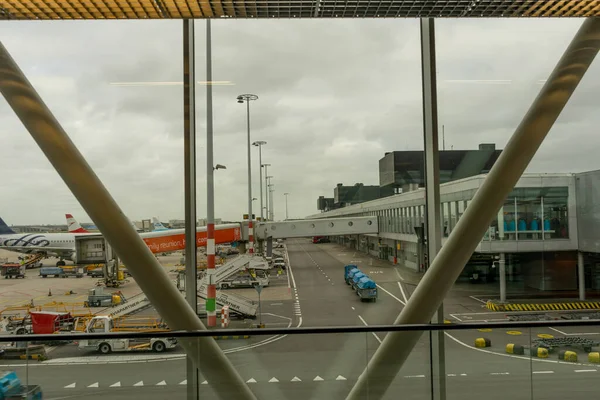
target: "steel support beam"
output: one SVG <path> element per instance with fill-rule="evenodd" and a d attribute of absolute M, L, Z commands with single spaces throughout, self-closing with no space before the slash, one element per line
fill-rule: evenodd
<path fill-rule="evenodd" d="M 65 183 L 115 251 L 127 266 L 136 282 L 164 320 L 173 330 L 201 330 L 206 329 L 191 307 L 170 280 L 166 272 L 134 229 L 127 218 L 48 108 L 19 68 L 2 43 L 0 41 L 0 91 L 8 103 Z M 183 346 L 220 398 L 255 399 L 253 394 L 216 343 L 213 338 L 199 338 L 195 340 L 180 340 Z"/>
<path fill-rule="evenodd" d="M 506 285 L 506 260 L 505 253 L 500 253 L 498 262 L 499 266 L 499 275 L 500 297 L 500 302 L 505 304 L 507 298 Z"/>
<path fill-rule="evenodd" d="M 432 263 L 441 248 L 442 237 L 441 232 L 441 215 L 439 154 L 437 95 L 435 32 L 435 24 L 434 19 L 420 19 L 423 109 L 424 147 L 424 159 L 426 178 L 426 205 L 425 214 L 427 226 L 427 239 L 428 263 Z M 433 400 L 444 400 L 446 396 L 446 386 L 444 332 L 430 332 L 430 365 L 432 396 Z M 433 323 L 444 323 L 443 302 L 439 307 L 432 320 Z"/>
<path fill-rule="evenodd" d="M 217 326 L 216 309 L 215 256 L 214 196 L 214 170 L 215 168 L 213 156 L 213 117 L 212 64 L 212 51 L 211 20 L 206 18 L 206 76 L 207 86 L 206 90 L 207 102 L 207 118 L 206 122 L 207 132 L 207 162 L 206 166 L 207 170 L 207 278 L 208 276 L 206 307 L 207 315 L 207 324 L 209 328 Z"/>
<path fill-rule="evenodd" d="M 459 275 L 509 193 L 514 187 L 575 90 L 600 49 L 600 18 L 588 18 L 584 22 L 554 69 L 470 204 L 398 317 L 394 324 L 428 323 L 431 319 Z M 381 399 L 388 389 L 423 332 L 398 332 L 387 335 L 346 399 L 362 399 L 367 397 L 372 400 Z"/>
<path fill-rule="evenodd" d="M 184 197 L 185 219 L 185 276 L 186 300 L 193 311 L 197 316 L 197 276 L 196 227 L 196 137 L 195 110 L 195 33 L 194 20 L 185 19 L 183 23 L 183 84 L 184 88 L 183 99 L 184 121 Z M 193 361 L 192 355 L 188 354 L 186 358 L 187 400 L 199 399 L 199 378 L 198 367 Z"/>
<path fill-rule="evenodd" d="M 585 301 L 586 292 L 585 283 L 585 270 L 584 255 L 582 252 L 578 252 L 578 280 L 579 296 L 579 300 L 584 301 Z"/>

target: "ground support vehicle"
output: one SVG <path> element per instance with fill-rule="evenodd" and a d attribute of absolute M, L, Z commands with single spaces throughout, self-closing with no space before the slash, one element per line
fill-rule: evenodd
<path fill-rule="evenodd" d="M 98 351 L 103 354 L 108 354 L 112 352 L 122 352 L 146 350 L 151 350 L 159 353 L 177 346 L 177 338 L 164 338 L 118 339 L 104 338 L 102 339 L 85 339 L 78 342 L 79 349 L 93 349 Z M 89 333 L 128 332 L 136 332 L 145 331 L 154 332 L 163 329 L 168 331 L 168 327 L 164 326 L 137 324 L 139 325 L 133 326 L 131 321 L 124 323 L 125 319 L 113 319 L 107 316 L 96 316 L 90 320 L 84 332 Z"/>
<path fill-rule="evenodd" d="M 374 281 L 372 281 L 369 277 L 365 276 L 360 278 L 356 285 L 356 292 L 361 299 L 361 301 L 376 301 L 378 296 L 377 286 Z"/>
<path fill-rule="evenodd" d="M 52 276 L 56 278 L 63 277 L 64 277 L 64 270 L 60 267 L 42 267 L 39 272 L 39 276 L 43 278 L 47 278 L 48 276 Z"/>
<path fill-rule="evenodd" d="M 376 301 L 378 294 L 377 286 L 375 282 L 365 274 L 359 270 L 357 266 L 352 264 L 344 266 L 344 279 L 346 284 L 350 285 L 362 301 Z"/>
<path fill-rule="evenodd" d="M 258 286 L 262 286 L 264 287 L 269 285 L 269 278 L 265 275 L 261 277 L 257 274 L 246 274 L 240 275 L 234 277 L 218 283 L 218 289 L 241 288 L 249 288 Z"/>
<path fill-rule="evenodd" d="M 361 272 L 360 271 L 356 265 L 351 264 L 344 266 L 344 279 L 346 283 L 346 284 L 350 285 L 352 277 L 353 277 L 354 273 L 359 272 Z"/>
<path fill-rule="evenodd" d="M 98 287 L 89 290 L 88 295 L 87 301 L 84 301 L 84 307 L 109 307 L 118 305 L 122 303 L 126 302 L 126 300 L 122 293 L 118 291 L 114 293 L 110 293 L 104 292 L 103 287 Z"/>
<path fill-rule="evenodd" d="M 0 274 L 6 279 L 10 279 L 14 278 L 16 279 L 21 278 L 25 278 L 25 267 L 16 263 L 6 263 L 1 266 Z"/>

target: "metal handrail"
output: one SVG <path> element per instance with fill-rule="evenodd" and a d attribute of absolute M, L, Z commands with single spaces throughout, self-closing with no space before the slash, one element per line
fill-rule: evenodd
<path fill-rule="evenodd" d="M 327 334 L 355 333 L 425 331 L 431 332 L 442 331 L 459 331 L 481 329 L 491 329 L 506 328 L 510 329 L 521 328 L 568 327 L 593 327 L 600 326 L 600 319 L 598 320 L 567 320 L 545 321 L 517 321 L 478 323 L 421 324 L 390 325 L 349 326 L 315 327 L 285 328 L 241 329 L 224 329 L 192 331 L 146 332 L 84 333 L 13 335 L 0 335 L 0 342 L 29 342 L 40 341 L 98 339 L 108 338 L 112 339 L 125 338 L 185 338 L 223 336 L 243 336 L 248 335 L 257 336 L 280 335 Z"/>

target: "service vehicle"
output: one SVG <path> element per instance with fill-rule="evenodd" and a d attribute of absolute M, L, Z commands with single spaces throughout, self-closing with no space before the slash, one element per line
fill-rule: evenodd
<path fill-rule="evenodd" d="M 154 351 L 158 353 L 174 348 L 177 344 L 177 338 L 160 338 L 120 339 L 103 338 L 101 339 L 83 339 L 78 342 L 79 349 L 92 349 L 104 354 L 108 354 L 112 352 L 143 351 Z M 132 319 L 124 318 L 120 318 L 114 319 L 107 316 L 95 316 L 89 322 L 84 331 L 86 333 L 132 332 L 147 332 L 168 331 L 169 329 L 163 324 L 144 321 L 136 323 Z"/>
<path fill-rule="evenodd" d="M 6 263 L 1 265 L 1 269 L 0 274 L 6 279 L 16 278 L 15 279 L 21 278 L 25 278 L 25 266 L 15 263 Z"/>

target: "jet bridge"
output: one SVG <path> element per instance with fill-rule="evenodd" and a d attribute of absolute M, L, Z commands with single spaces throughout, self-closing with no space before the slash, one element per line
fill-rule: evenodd
<path fill-rule="evenodd" d="M 255 237 L 259 240 L 306 237 L 366 234 L 378 234 L 378 223 L 376 216 L 363 216 L 360 217 L 326 218 L 321 219 L 282 221 L 283 222 L 266 222 L 258 223 L 254 233 Z"/>

